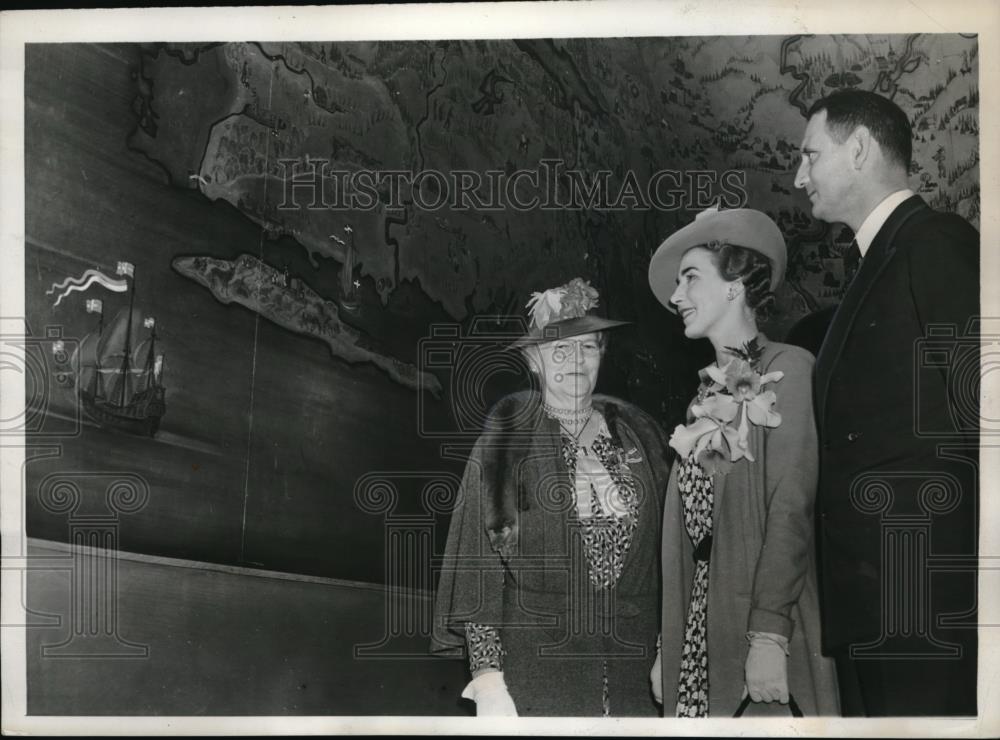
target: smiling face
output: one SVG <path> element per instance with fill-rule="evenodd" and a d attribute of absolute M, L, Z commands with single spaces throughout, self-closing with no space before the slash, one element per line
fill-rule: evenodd
<path fill-rule="evenodd" d="M 801 147 L 802 160 L 795 178 L 795 186 L 806 191 L 812 205 L 812 217 L 828 222 L 841 222 L 850 224 L 850 217 L 855 191 L 854 175 L 857 171 L 852 162 L 852 149 L 850 136 L 842 144 L 832 137 L 827 125 L 827 110 L 821 110 L 809 119 Z"/>
<path fill-rule="evenodd" d="M 734 308 L 734 303 L 727 298 L 730 287 L 735 285 L 738 281 L 725 281 L 715 263 L 714 255 L 708 250 L 698 246 L 687 251 L 683 256 L 678 271 L 677 286 L 669 302 L 675 306 L 684 323 L 686 337 L 694 339 L 708 336 Z"/>
<path fill-rule="evenodd" d="M 528 356 L 533 368 L 540 373 L 547 402 L 561 407 L 570 408 L 589 405 L 596 384 L 602 356 L 602 345 L 596 333 L 589 333 L 538 345 L 529 349 Z"/>

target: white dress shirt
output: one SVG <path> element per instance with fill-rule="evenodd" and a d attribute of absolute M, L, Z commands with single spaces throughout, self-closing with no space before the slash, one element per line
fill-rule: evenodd
<path fill-rule="evenodd" d="M 915 194 L 911 189 L 904 189 L 891 193 L 879 203 L 866 218 L 855 235 L 861 255 L 865 256 L 873 240 L 894 210 L 904 201 Z"/>

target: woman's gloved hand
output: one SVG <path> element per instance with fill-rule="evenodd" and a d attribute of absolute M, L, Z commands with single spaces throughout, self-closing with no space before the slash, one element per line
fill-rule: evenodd
<path fill-rule="evenodd" d="M 514 717 L 518 716 L 515 704 L 509 693 L 503 677 L 503 672 L 495 671 L 490 671 L 481 674 L 473 679 L 464 689 L 461 696 L 473 700 L 476 704 L 476 716 L 501 716 Z"/>
<path fill-rule="evenodd" d="M 753 702 L 771 702 L 777 700 L 784 704 L 789 702 L 789 693 L 787 675 L 787 640 L 784 636 L 770 633 L 752 632 L 747 635 L 750 645 L 745 667 L 746 688 Z"/>
<path fill-rule="evenodd" d="M 651 690 L 655 701 L 659 704 L 663 704 L 662 691 L 661 642 L 661 640 L 658 636 L 656 657 L 650 673 Z"/>

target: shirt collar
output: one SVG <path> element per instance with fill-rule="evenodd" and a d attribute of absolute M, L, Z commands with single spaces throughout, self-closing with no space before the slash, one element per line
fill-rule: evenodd
<path fill-rule="evenodd" d="M 879 203 L 866 218 L 856 233 L 855 238 L 857 242 L 862 256 L 865 256 L 873 240 L 894 210 L 903 202 L 915 194 L 911 189 L 903 189 L 890 194 Z"/>

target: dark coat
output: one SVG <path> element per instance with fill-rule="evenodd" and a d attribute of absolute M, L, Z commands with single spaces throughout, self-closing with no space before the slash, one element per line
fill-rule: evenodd
<path fill-rule="evenodd" d="M 964 614 L 959 621 L 975 625 L 975 570 L 961 571 L 976 553 L 979 339 L 965 337 L 971 319 L 979 315 L 979 234 L 958 215 L 935 212 L 917 195 L 900 204 L 879 231 L 832 322 L 815 367 L 815 393 L 821 451 L 818 500 L 824 646 L 829 652 L 881 639 L 887 631 L 900 630 L 914 639 L 906 650 L 928 647 L 928 632 L 953 644 L 963 643 L 975 664 L 975 629 L 939 630 L 935 620 L 945 613 Z M 883 558 L 898 558 L 895 547 L 908 545 L 890 533 L 907 529 L 914 533 L 914 546 L 929 556 L 958 556 L 950 572 L 940 571 L 926 580 L 926 562 L 917 555 L 902 556 L 919 570 L 917 580 L 904 585 L 898 570 L 882 570 Z M 917 605 L 917 618 L 909 605 L 892 614 L 881 606 L 895 599 L 894 592 Z"/>
<path fill-rule="evenodd" d="M 650 416 L 631 404 L 597 395 L 592 400 L 626 453 L 634 448 L 642 461 L 628 463 L 641 502 L 638 523 L 620 579 L 612 590 L 593 589 L 573 514 L 574 499 L 572 483 L 562 454 L 558 423 L 543 414 L 538 393 L 519 393 L 502 400 L 491 413 L 491 422 L 472 450 L 452 517 L 436 600 L 432 652 L 462 655 L 465 623 L 470 621 L 499 627 L 504 650 L 504 677 L 520 716 L 601 716 L 604 663 L 606 659 L 612 716 L 657 716 L 648 685 L 659 624 L 659 529 L 668 470 L 666 440 Z"/>
<path fill-rule="evenodd" d="M 751 427 L 750 448 L 756 462 L 739 459 L 728 473 L 714 474 L 713 531 L 708 584 L 707 631 L 709 678 L 709 717 L 731 717 L 740 703 L 744 686 L 744 668 L 748 650 L 747 631 L 779 633 L 789 639 L 788 677 L 790 690 L 806 715 L 838 715 L 836 676 L 832 661 L 821 656 L 814 544 L 814 506 L 817 470 L 817 449 L 811 386 L 813 356 L 800 348 L 763 339 L 762 372 L 783 371 L 784 377 L 773 385 L 782 422 L 776 428 Z M 694 572 L 693 546 L 686 532 L 674 465 L 664 506 L 663 551 L 662 660 L 665 716 L 674 716 L 685 623 Z M 787 716 L 789 708 L 775 703 L 755 710 Z"/>

